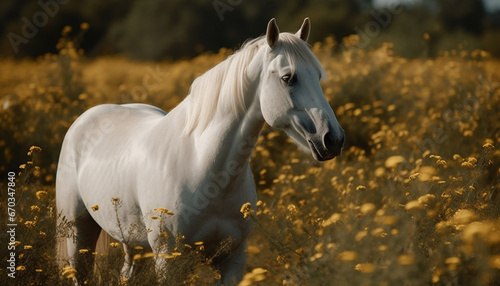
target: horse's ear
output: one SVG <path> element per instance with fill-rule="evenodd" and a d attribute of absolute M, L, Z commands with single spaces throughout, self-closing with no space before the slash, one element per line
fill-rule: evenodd
<path fill-rule="evenodd" d="M 310 32 L 310 27 L 311 27 L 309 18 L 307 17 L 306 17 L 303 22 L 301 27 L 295 35 L 304 41 L 307 42 Z"/>
<path fill-rule="evenodd" d="M 279 37 L 279 31 L 275 18 L 274 18 L 270 20 L 267 27 L 266 35 L 267 43 L 272 49 L 277 42 Z"/>

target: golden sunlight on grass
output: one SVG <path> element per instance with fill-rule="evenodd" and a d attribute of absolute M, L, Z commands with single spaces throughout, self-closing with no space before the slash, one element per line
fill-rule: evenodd
<path fill-rule="evenodd" d="M 251 163 L 259 198 L 256 206 L 243 204 L 240 215 L 255 221 L 256 225 L 249 240 L 247 269 L 241 285 L 328 285 L 333 281 L 340 285 L 500 285 L 500 117 L 500 62 L 479 51 L 469 53 L 457 50 L 433 59 L 406 59 L 393 56 L 391 43 L 371 51 L 348 49 L 341 54 L 333 54 L 335 41 L 331 38 L 322 43 L 314 43 L 313 49 L 325 68 L 328 78 L 323 84 L 323 90 L 347 136 L 343 154 L 334 160 L 319 164 L 296 148 L 288 137 L 265 126 L 252 157 Z M 168 111 L 183 99 L 194 79 L 226 57 L 232 51 L 224 49 L 217 54 L 203 54 L 193 59 L 174 62 L 134 62 L 118 57 L 83 58 L 68 42 L 61 41 L 59 55 L 48 55 L 35 61 L 0 60 L 0 131 L 0 171 L 16 173 L 17 222 L 16 247 L 18 278 L 23 284 L 71 285 L 76 270 L 57 258 L 56 239 L 70 235 L 66 223 L 56 223 L 54 184 L 56 164 L 63 137 L 71 123 L 85 110 L 97 104 L 142 102 L 155 105 Z M 211 265 L 212 257 L 207 257 L 202 240 L 188 246 L 180 236 L 175 251 L 159 255 L 172 262 L 173 268 L 164 274 L 176 283 L 190 285 L 214 285 L 221 276 Z M 124 257 L 119 243 L 107 241 L 106 248 L 95 253 L 80 248 L 80 254 L 96 256 L 95 285 L 105 281 L 117 286 L 120 282 L 119 273 Z M 132 285 L 155 285 L 154 254 L 142 248 L 134 248 L 139 276 Z M 147 215 L 157 221 L 175 214 L 159 206 Z M 149 75 L 157 81 L 144 88 L 144 78 Z M 221 251 L 227 251 L 230 240 L 221 244 Z M 0 252 L 5 262 L 8 254 L 5 246 Z M 120 208 L 120 198 L 112 198 L 113 205 Z M 88 206 L 94 212 L 99 213 L 99 205 Z M 344 40 L 347 45 L 357 39 L 351 37 Z M 7 221 L 7 212 L 1 212 L 3 222 Z M 7 200 L 4 196 L 1 203 L 4 207 Z M 8 189 L 2 181 L 2 190 Z M 17 72 L 5 72 L 15 68 Z"/>

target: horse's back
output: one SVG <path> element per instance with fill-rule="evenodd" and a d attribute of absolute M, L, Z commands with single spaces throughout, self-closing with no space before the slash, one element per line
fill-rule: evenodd
<path fill-rule="evenodd" d="M 74 126 L 78 126 L 86 123 L 88 128 L 92 126 L 87 124 L 91 123 L 95 123 L 96 120 L 101 121 L 106 121 L 97 127 L 104 129 L 108 126 L 105 126 L 107 122 L 115 122 L 116 125 L 120 122 L 125 122 L 128 124 L 131 122 L 141 123 L 141 121 L 145 121 L 148 119 L 157 119 L 166 115 L 166 112 L 159 108 L 151 105 L 134 103 L 135 104 L 125 104 L 121 105 L 115 104 L 104 104 L 93 107 L 81 114 L 69 129 L 68 133 L 70 133 Z"/>
<path fill-rule="evenodd" d="M 167 114 L 165 111 L 155 106 L 150 105 L 146 104 L 134 103 L 130 103 L 132 104 L 116 105 L 118 106 L 128 108 L 137 109 L 135 110 L 146 112 L 150 112 L 151 114 L 162 115 L 164 115 L 163 116 Z"/>
<path fill-rule="evenodd" d="M 81 139 L 87 137 L 90 139 L 95 139 L 91 136 L 98 137 L 111 134 L 113 135 L 121 129 L 133 130 L 134 126 L 147 125 L 151 125 L 152 122 L 156 121 L 166 115 L 166 112 L 154 106 L 143 104 L 126 104 L 122 105 L 110 104 L 102 104 L 94 107 L 86 111 L 72 124 L 66 135 L 65 141 L 70 140 L 71 136 L 76 137 Z"/>
<path fill-rule="evenodd" d="M 76 119 L 67 132 L 64 139 L 60 155 L 58 169 L 58 181 L 65 180 L 69 177 L 76 177 L 86 162 L 94 160 L 120 160 L 124 154 L 136 145 L 136 141 L 166 115 L 164 111 L 156 107 L 144 104 L 128 104 L 124 105 L 108 104 L 104 104 L 89 109 Z"/>
<path fill-rule="evenodd" d="M 144 138 L 166 114 L 166 112 L 154 106 L 143 104 L 127 104 L 123 105 L 109 104 L 102 104 L 94 107 L 88 110 L 76 119 L 69 129 L 64 139 L 61 151 L 59 163 L 64 166 L 78 169 L 87 159 L 92 158 L 110 160 L 122 158 L 124 154 L 137 146 L 140 142 L 140 138 Z"/>

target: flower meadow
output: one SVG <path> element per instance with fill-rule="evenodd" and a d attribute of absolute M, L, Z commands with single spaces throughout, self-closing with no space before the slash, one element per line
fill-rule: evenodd
<path fill-rule="evenodd" d="M 242 205 L 242 216 L 256 223 L 249 240 L 247 271 L 240 285 L 500 285 L 500 62 L 483 51 L 467 51 L 461 48 L 444 52 L 437 58 L 404 59 L 392 54 L 392 44 L 386 43 L 377 49 L 365 50 L 356 48 L 357 36 L 351 36 L 339 42 L 330 37 L 311 46 L 326 70 L 328 79 L 322 83 L 324 92 L 347 136 L 343 154 L 331 161 L 319 164 L 308 154 L 303 153 L 281 132 L 265 126 L 252 156 L 251 163 L 259 199 L 256 206 Z M 79 114 L 96 104 L 141 102 L 155 105 L 167 111 L 172 109 L 185 97 L 193 80 L 232 53 L 228 48 L 179 61 L 136 62 L 117 56 L 86 57 L 66 36 L 58 44 L 59 52 L 33 60 L 0 59 L 0 115 L 1 231 L 0 235 L 1 279 L 5 285 L 71 285 L 76 272 L 57 257 L 58 241 L 69 235 L 67 225 L 55 209 L 55 169 L 64 134 Z M 167 256 L 174 261 L 164 272 L 171 285 L 214 285 L 220 276 L 204 253 L 203 242 L 187 246 L 179 233 L 176 250 Z M 94 276 L 88 285 L 110 285 L 127 284 L 118 277 L 124 259 L 121 245 L 109 239 L 101 241 L 96 253 L 80 253 L 96 257 Z M 15 241 L 15 278 L 8 277 L 9 243 L 8 174 L 15 173 Z M 156 285 L 152 254 L 138 247 L 136 277 L 129 285 Z M 220 251 L 226 251 L 229 241 L 222 241 Z M 115 207 L 120 207 L 117 197 Z"/>

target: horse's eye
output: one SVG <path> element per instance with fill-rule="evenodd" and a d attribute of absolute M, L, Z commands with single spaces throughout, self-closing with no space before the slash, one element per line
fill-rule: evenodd
<path fill-rule="evenodd" d="M 291 76 L 290 74 L 287 74 L 281 77 L 281 78 L 287 85 L 291 85 L 295 84 L 297 80 L 297 76 L 295 75 Z"/>

